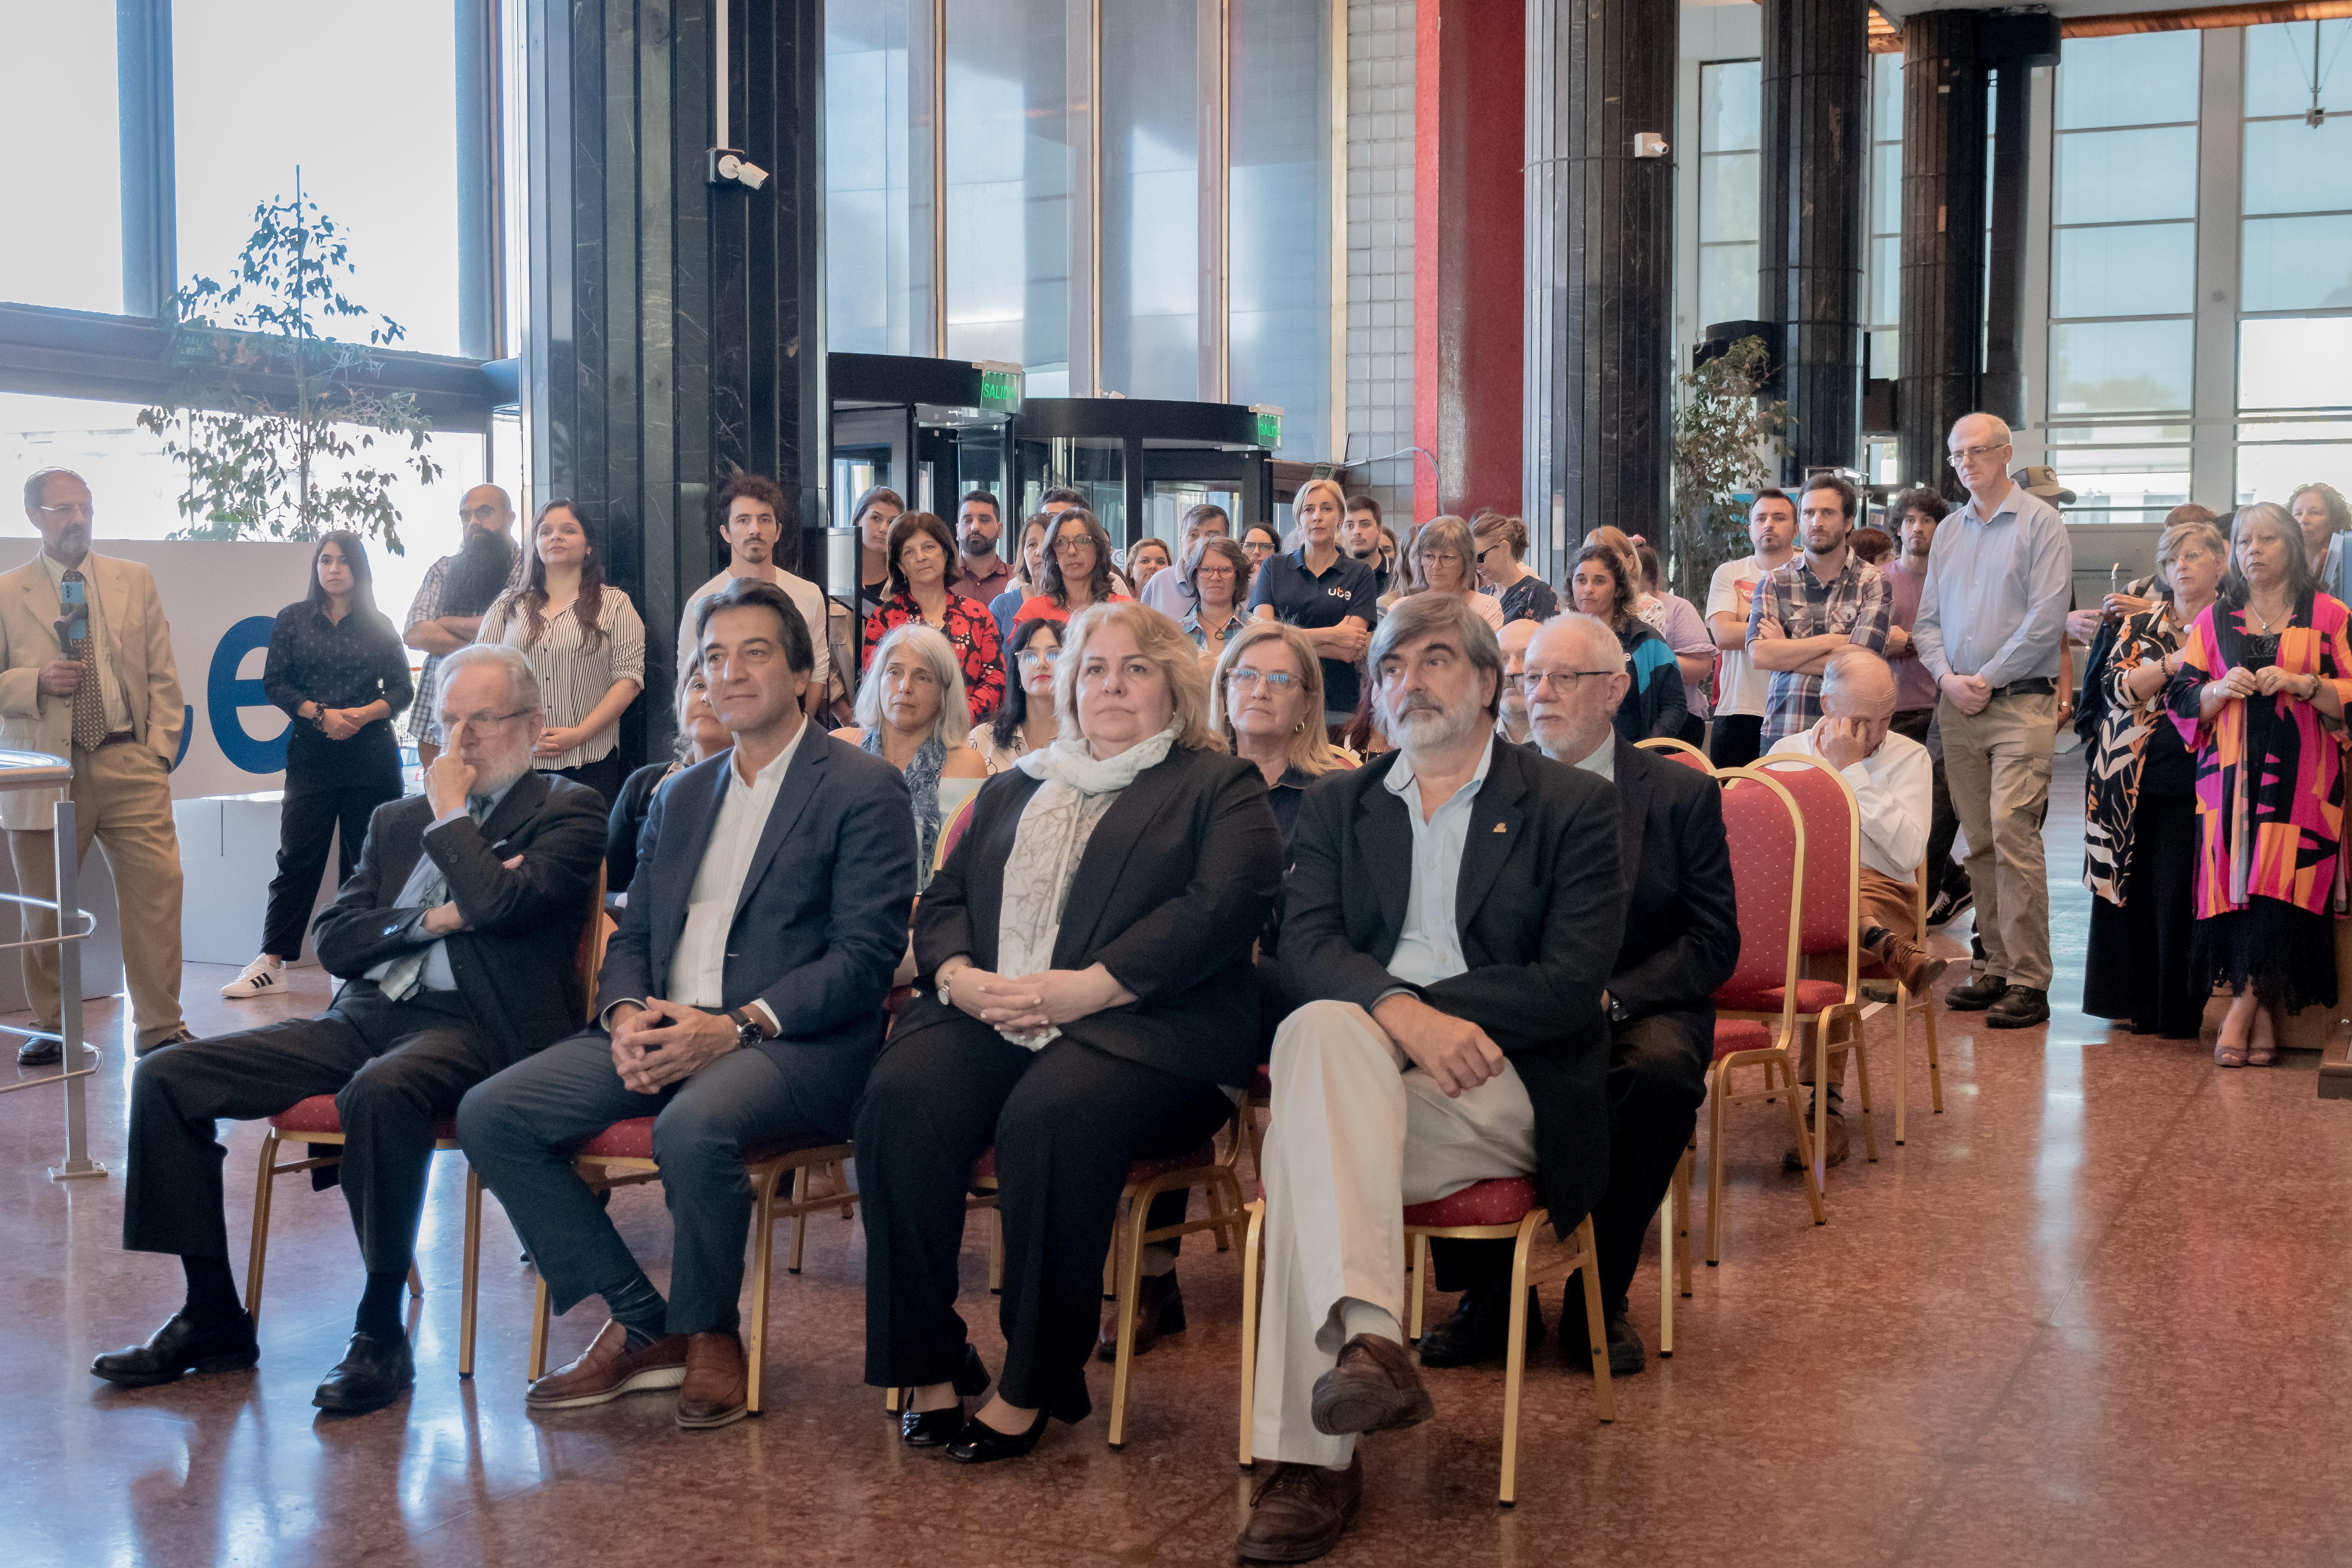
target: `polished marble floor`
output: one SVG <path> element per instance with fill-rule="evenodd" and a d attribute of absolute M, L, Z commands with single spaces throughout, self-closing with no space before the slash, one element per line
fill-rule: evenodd
<path fill-rule="evenodd" d="M 1517 1510 L 1494 1507 L 1501 1405 L 1498 1372 L 1430 1373 L 1438 1418 L 1370 1444 L 1362 1522 L 1330 1563 L 1827 1565 L 2340 1564 L 2352 1561 L 2352 1512 L 2343 1502 L 2352 1416 L 2352 1107 L 2315 1099 L 2315 1057 L 2267 1071 L 2216 1072 L 2205 1049 L 2130 1037 L 2062 1006 L 2048 1030 L 1998 1034 L 1942 1016 L 1947 1113 L 1927 1115 L 1924 1055 L 1913 1035 L 1911 1142 L 1833 1174 L 1830 1226 L 1811 1226 L 1769 1110 L 1743 1113 L 1731 1144 L 1727 1258 L 1677 1309 L 1677 1356 L 1617 1385 L 1618 1421 L 1601 1427 L 1549 1342 L 1530 1368 Z M 120 1182 L 49 1183 L 61 1142 L 55 1089 L 0 1096 L 0 1563 L 10 1565 L 928 1563 L 1206 1564 L 1227 1561 L 1248 1482 L 1234 1467 L 1238 1265 L 1194 1238 L 1182 1268 L 1192 1327 L 1139 1363 L 1127 1448 L 1104 1446 L 1108 1369 L 1098 1369 L 1096 1418 L 1054 1433 L 1031 1459 L 973 1472 L 899 1447 L 873 1393 L 860 1386 L 862 1236 L 835 1216 L 812 1221 L 806 1272 L 776 1282 L 767 1415 L 714 1434 L 678 1433 L 662 1394 L 534 1419 L 520 1407 L 533 1279 L 491 1204 L 477 1377 L 456 1376 L 462 1176 L 457 1155 L 440 1157 L 423 1238 L 417 1392 L 394 1409 L 351 1420 L 320 1416 L 310 1391 L 340 1353 L 359 1277 L 343 1201 L 289 1179 L 278 1197 L 259 1370 L 126 1394 L 87 1376 L 93 1352 L 143 1337 L 179 1300 L 171 1260 L 119 1251 Z M 2063 784 L 2049 829 L 2059 949 L 2080 952 L 2079 784 Z M 95 1153 L 120 1168 L 127 1059 L 111 1006 L 92 1012 L 106 1049 L 91 1095 Z M 316 972 L 281 1003 L 226 1005 L 214 994 L 231 972 L 191 965 L 184 988 L 199 1032 L 323 1003 Z M 614 1213 L 659 1278 L 669 1243 L 657 1190 L 618 1194 Z M 232 1240 L 245 1237 L 258 1133 L 238 1126 L 226 1140 Z M 968 1311 L 984 1355 L 999 1349 L 978 1225 L 965 1252 Z M 1634 1292 L 1635 1323 L 1655 1344 L 1656 1275 L 1646 1267 Z M 585 1307 L 555 1326 L 559 1359 L 582 1344 L 599 1319 Z M 2081 978 L 2062 969 L 2053 995 L 2071 1004 Z"/>

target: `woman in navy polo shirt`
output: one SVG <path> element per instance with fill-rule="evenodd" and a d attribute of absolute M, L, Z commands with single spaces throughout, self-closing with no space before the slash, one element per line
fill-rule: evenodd
<path fill-rule="evenodd" d="M 1346 497 L 1335 480 L 1318 479 L 1303 483 L 1293 500 L 1294 519 L 1303 542 L 1297 551 L 1267 556 L 1255 575 L 1249 603 L 1254 620 L 1277 620 L 1301 629 L 1318 655 L 1325 690 L 1325 722 L 1331 728 L 1347 723 L 1356 705 L 1360 686 L 1358 663 L 1367 648 L 1377 612 L 1378 583 L 1370 568 L 1339 550 L 1337 532 L 1345 511 Z"/>

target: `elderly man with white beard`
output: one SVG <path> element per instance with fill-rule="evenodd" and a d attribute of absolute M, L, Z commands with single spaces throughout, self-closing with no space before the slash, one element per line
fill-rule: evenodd
<path fill-rule="evenodd" d="M 1492 1178 L 1537 1175 L 1556 1229 L 1571 1234 L 1606 1183 L 1608 1029 L 1602 994 L 1622 925 L 1617 796 L 1607 782 L 1498 739 L 1495 732 L 1504 674 L 1496 636 L 1466 600 L 1435 594 L 1409 596 L 1383 618 L 1369 649 L 1381 723 L 1396 750 L 1307 792 L 1296 833 L 1280 960 L 1292 1012 L 1276 1033 L 1271 1061 L 1273 1120 L 1264 1155 L 1265 1279 L 1252 1451 L 1263 1464 L 1237 1553 L 1244 1561 L 1300 1562 L 1331 1550 L 1355 1517 L 1363 1488 L 1357 1436 L 1414 1425 L 1433 1413 L 1403 1342 L 1404 1209 Z"/>
<path fill-rule="evenodd" d="M 92 1373 L 126 1388 L 172 1383 L 185 1374 L 249 1369 L 259 1358 L 253 1327 L 229 1271 L 215 1120 L 276 1116 L 311 1096 L 334 1095 L 345 1137 L 340 1170 L 368 1277 L 346 1355 L 320 1385 L 314 1405 L 351 1415 L 388 1405 L 414 1384 L 413 1361 L 400 1316 L 438 1121 L 452 1115 L 466 1089 L 575 1029 L 585 1007 L 574 957 L 605 841 L 604 801 L 594 791 L 530 768 L 545 717 L 530 664 L 514 648 L 474 645 L 444 659 L 436 695 L 446 747 L 425 774 L 425 790 L 375 810 L 357 869 L 311 929 L 321 966 L 345 982 L 325 1015 L 171 1046 L 142 1059 L 132 1078 L 123 1226 L 125 1249 L 179 1255 L 186 1276 L 185 1303 L 147 1342 L 97 1357 Z"/>

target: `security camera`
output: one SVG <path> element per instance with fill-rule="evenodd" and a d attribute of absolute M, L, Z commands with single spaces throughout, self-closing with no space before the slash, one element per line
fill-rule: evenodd
<path fill-rule="evenodd" d="M 756 191 L 763 185 L 769 177 L 768 172 L 749 161 L 740 151 L 729 149 L 713 149 L 710 153 L 709 184 L 738 183 L 747 189 Z"/>

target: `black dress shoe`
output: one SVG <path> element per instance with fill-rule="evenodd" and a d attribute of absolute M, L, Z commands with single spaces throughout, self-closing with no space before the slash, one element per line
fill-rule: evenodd
<path fill-rule="evenodd" d="M 2008 988 L 2006 978 L 1986 975 L 1950 989 L 1945 996 L 1948 1009 L 1958 1011 L 1984 1011 L 1999 999 Z"/>
<path fill-rule="evenodd" d="M 28 1038 L 19 1047 L 16 1053 L 16 1062 L 19 1067 L 37 1067 L 53 1065 L 61 1062 L 63 1054 L 60 1042 L 53 1039 Z"/>
<path fill-rule="evenodd" d="M 1419 1346 L 1421 1364 L 1427 1367 L 1456 1368 L 1505 1360 L 1507 1348 L 1509 1311 L 1509 1283 L 1507 1279 L 1463 1291 L 1452 1316 L 1445 1322 L 1424 1331 Z M 1524 1341 L 1531 1352 L 1544 1338 L 1547 1331 L 1532 1287 L 1528 1293 L 1528 1317 Z"/>
<path fill-rule="evenodd" d="M 946 1447 L 961 1437 L 969 1426 L 960 1399 L 955 1405 L 937 1411 L 919 1412 L 909 1409 L 900 1414 L 900 1438 L 906 1446 L 919 1448 Z"/>
<path fill-rule="evenodd" d="M 975 1417 L 964 1422 L 961 1436 L 945 1446 L 948 1458 L 961 1464 L 982 1464 L 1026 1456 L 1033 1450 L 1043 1435 L 1050 1418 L 1050 1411 L 1040 1408 L 1030 1428 L 1020 1434 L 1003 1434 Z"/>
<path fill-rule="evenodd" d="M 1159 1334 L 1182 1331 L 1186 1327 L 1183 1300 L 1172 1269 L 1161 1275 L 1142 1277 L 1139 1283 L 1131 1356 L 1140 1356 L 1149 1352 L 1156 1344 Z M 1095 1350 L 1098 1360 L 1113 1363 L 1117 1360 L 1118 1311 L 1116 1306 L 1105 1316 Z"/>
<path fill-rule="evenodd" d="M 206 1373 L 250 1369 L 257 1363 L 258 1354 L 252 1319 L 240 1310 L 233 1319 L 210 1326 L 201 1326 L 177 1312 L 144 1343 L 101 1354 L 91 1364 L 92 1374 L 123 1387 L 147 1387 L 171 1383 L 188 1373 Z"/>
<path fill-rule="evenodd" d="M 1603 1308 L 1603 1323 L 1610 1373 L 1613 1377 L 1635 1375 L 1644 1370 L 1646 1356 L 1644 1345 L 1631 1324 L 1625 1305 Z M 1567 1286 L 1563 1310 L 1561 1354 L 1569 1369 L 1591 1373 L 1591 1366 L 1584 1300 L 1580 1281 L 1571 1278 Z"/>
<path fill-rule="evenodd" d="M 1994 1028 L 2018 1028 L 2038 1026 L 2049 1022 L 2051 1016 L 2045 991 L 2020 986 L 2009 986 L 1986 1011 L 1986 1025 Z"/>
<path fill-rule="evenodd" d="M 319 1408 L 341 1414 L 362 1414 L 391 1404 L 414 1386 L 414 1370 L 411 1350 L 404 1333 L 388 1341 L 365 1332 L 356 1332 L 351 1337 L 344 1358 L 319 1385 L 312 1403 Z"/>

